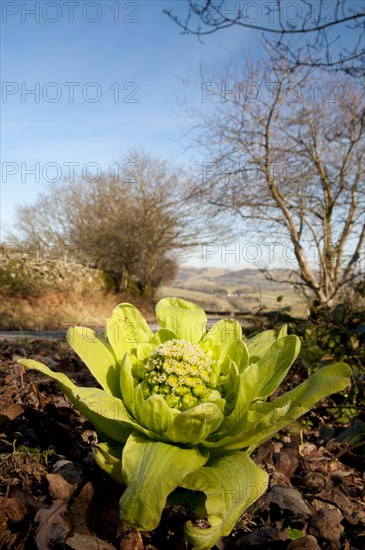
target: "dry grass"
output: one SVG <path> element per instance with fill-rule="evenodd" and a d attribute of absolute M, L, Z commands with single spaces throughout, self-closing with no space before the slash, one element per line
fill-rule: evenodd
<path fill-rule="evenodd" d="M 83 293 L 68 292 L 61 292 L 45 293 L 36 298 L 24 298 L 0 296 L 0 330 L 30 330 L 35 331 L 63 329 L 73 325 L 84 325 L 91 326 L 95 329 L 103 329 L 107 318 L 110 316 L 112 309 L 120 302 L 131 302 L 141 310 L 148 320 L 154 320 L 154 312 L 153 305 L 129 296 L 98 292 L 82 294 Z"/>

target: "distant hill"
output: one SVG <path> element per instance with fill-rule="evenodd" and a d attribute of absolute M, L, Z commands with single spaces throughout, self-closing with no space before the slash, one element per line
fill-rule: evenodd
<path fill-rule="evenodd" d="M 306 308 L 302 298 L 295 293 L 291 285 L 275 283 L 267 280 L 261 271 L 254 269 L 245 269 L 236 271 L 222 268 L 214 268 L 210 267 L 204 268 L 181 267 L 174 282 L 171 286 L 162 287 L 158 293 L 158 297 L 169 296 L 178 296 L 198 303 L 206 309 L 217 311 L 245 311 L 253 313 L 261 308 L 269 310 L 285 309 L 298 316 L 305 315 Z M 286 270 L 276 270 L 274 274 L 276 278 L 282 279 L 287 278 L 290 273 Z"/>

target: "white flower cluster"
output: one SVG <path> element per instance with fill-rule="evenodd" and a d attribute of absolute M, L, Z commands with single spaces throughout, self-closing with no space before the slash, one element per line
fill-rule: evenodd
<path fill-rule="evenodd" d="M 145 377 L 143 382 L 144 398 L 154 394 L 162 394 L 169 406 L 183 410 L 193 407 L 204 399 L 217 382 L 217 378 L 212 368 L 212 361 L 197 344 L 193 344 L 184 340 L 173 339 L 160 345 L 154 350 L 145 367 Z"/>

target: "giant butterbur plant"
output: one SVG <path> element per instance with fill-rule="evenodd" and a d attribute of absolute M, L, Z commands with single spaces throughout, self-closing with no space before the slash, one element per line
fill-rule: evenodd
<path fill-rule="evenodd" d="M 22 364 L 54 378 L 75 407 L 93 423 L 101 441 L 94 452 L 97 464 L 126 487 L 120 501 L 120 519 L 140 530 L 152 530 L 158 526 L 164 506 L 171 500 L 183 502 L 187 497 L 196 515 L 206 520 L 198 525 L 188 520 L 185 526 L 186 537 L 196 549 L 211 548 L 220 536 L 227 536 L 246 508 L 262 495 L 268 485 L 268 474 L 254 463 L 250 456 L 254 450 L 278 431 L 312 408 L 317 401 L 330 394 L 344 389 L 349 381 L 350 369 L 346 364 L 340 363 L 324 367 L 294 389 L 271 400 L 267 400 L 279 386 L 299 353 L 300 341 L 296 335 L 287 335 L 285 327 L 278 332 L 266 331 L 244 341 L 240 324 L 234 320 L 221 320 L 206 333 L 206 315 L 198 305 L 176 298 L 166 298 L 157 303 L 156 314 L 160 329 L 153 333 L 142 315 L 133 305 L 125 303 L 118 305 L 107 322 L 106 334 L 102 336 L 88 328 L 74 327 L 68 331 L 68 342 L 91 371 L 101 388 L 78 387 L 64 374 L 51 371 L 48 367 L 31 359 L 21 360 Z"/>

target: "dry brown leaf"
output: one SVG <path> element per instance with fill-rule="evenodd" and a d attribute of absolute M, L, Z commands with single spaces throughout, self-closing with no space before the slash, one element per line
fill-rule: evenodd
<path fill-rule="evenodd" d="M 345 496 L 342 492 L 335 488 L 330 488 L 327 490 L 322 491 L 316 495 L 316 498 L 328 503 L 335 505 L 337 508 L 346 514 L 351 514 L 354 508 L 349 498 Z"/>
<path fill-rule="evenodd" d="M 306 517 L 310 516 L 312 512 L 304 500 L 300 492 L 296 489 L 292 487 L 287 487 L 276 485 L 275 484 L 265 496 L 265 501 L 269 503 L 273 503 L 278 505 L 281 509 L 290 510 L 295 516 L 300 517 Z"/>
<path fill-rule="evenodd" d="M 144 546 L 141 534 L 137 531 L 133 530 L 127 533 L 128 534 L 123 535 L 120 541 L 120 547 L 119 545 L 120 550 L 144 550 Z"/>
<path fill-rule="evenodd" d="M 0 425 L 4 423 L 14 419 L 23 414 L 24 410 L 23 406 L 18 403 L 10 403 L 2 406 L 0 406 Z"/>
<path fill-rule="evenodd" d="M 235 548 L 244 550 L 251 548 L 270 548 L 272 544 L 276 541 L 284 541 L 288 539 L 288 535 L 287 530 L 282 531 L 275 528 L 270 527 L 266 528 L 261 528 L 252 532 L 249 534 L 239 538 L 236 543 Z"/>
<path fill-rule="evenodd" d="M 87 535 L 90 534 L 90 530 L 88 526 L 87 513 L 94 495 L 94 489 L 91 481 L 88 481 L 82 488 L 76 500 L 71 509 L 71 512 L 76 529 L 78 533 Z"/>
<path fill-rule="evenodd" d="M 311 535 L 308 535 L 291 542 L 288 547 L 287 550 L 321 550 L 321 547 L 319 546 L 317 541 L 315 537 Z"/>
<path fill-rule="evenodd" d="M 115 546 L 96 537 L 96 536 L 78 533 L 74 533 L 73 536 L 67 539 L 67 546 L 75 550 L 115 550 Z"/>
<path fill-rule="evenodd" d="M 45 474 L 48 482 L 48 490 L 51 496 L 55 499 L 63 500 L 68 501 L 71 497 L 74 491 L 75 486 L 66 481 L 60 474 L 54 474 Z"/>
<path fill-rule="evenodd" d="M 49 492 L 52 497 L 56 499 L 69 500 L 83 479 L 82 468 L 71 461 L 65 460 L 59 460 L 54 464 L 52 469 L 53 473 L 45 474 L 49 485 Z"/>
<path fill-rule="evenodd" d="M 275 464 L 277 472 L 281 474 L 285 477 L 290 480 L 294 474 L 298 466 L 299 462 L 299 447 L 297 442 L 293 438 L 289 443 L 285 443 L 278 453 L 275 458 Z"/>
<path fill-rule="evenodd" d="M 72 530 L 72 526 L 68 514 L 68 507 L 66 502 L 62 500 L 55 500 L 49 509 L 42 509 L 38 511 L 34 521 L 40 524 L 35 537 L 37 547 L 43 550 L 53 549 L 58 544 L 63 544 L 71 534 Z"/>
<path fill-rule="evenodd" d="M 322 538 L 332 543 L 336 547 L 339 542 L 341 534 L 345 528 L 341 524 L 343 517 L 341 513 L 338 509 L 332 509 L 322 508 L 311 517 L 308 528 L 308 533 Z"/>
<path fill-rule="evenodd" d="M 27 514 L 28 510 L 24 503 L 22 503 L 19 499 L 0 496 L 0 510 L 4 513 L 7 520 L 11 523 L 17 523 L 22 522 L 24 518 Z"/>

